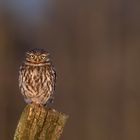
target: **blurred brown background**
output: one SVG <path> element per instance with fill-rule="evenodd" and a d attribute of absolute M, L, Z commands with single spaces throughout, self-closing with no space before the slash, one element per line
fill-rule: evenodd
<path fill-rule="evenodd" d="M 49 51 L 57 71 L 58 76 L 54 108 L 70 115 L 69 121 L 67 123 L 61 140 L 140 140 L 140 63 L 140 7 L 139 9 L 140 2 L 135 0 L 132 1 L 128 0 L 93 0 L 61 0 L 57 1 L 46 0 L 26 0 L 22 1 L 16 0 L 12 1 L 8 0 L 4 2 L 1 0 L 0 5 L 0 104 L 0 140 L 12 140 L 16 126 L 21 113 L 26 104 L 25 104 L 18 88 L 18 70 L 24 56 L 25 51 L 32 48 L 44 48 Z"/>

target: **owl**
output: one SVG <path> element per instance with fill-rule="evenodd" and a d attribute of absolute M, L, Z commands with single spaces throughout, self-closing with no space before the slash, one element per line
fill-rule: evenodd
<path fill-rule="evenodd" d="M 55 89 L 56 77 L 56 73 L 52 64 L 49 57 L 49 53 L 44 50 L 40 49 L 36 49 L 26 52 L 25 57 L 25 59 L 20 67 L 19 74 L 19 86 L 21 93 L 24 97 L 26 103 L 33 103 L 41 105 L 45 105 L 53 99 L 53 94 Z"/>

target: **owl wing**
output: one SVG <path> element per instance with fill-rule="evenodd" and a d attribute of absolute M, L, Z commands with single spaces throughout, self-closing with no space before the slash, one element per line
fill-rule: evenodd
<path fill-rule="evenodd" d="M 53 103 L 54 99 L 54 95 L 53 97 L 55 91 L 56 83 L 56 77 L 57 79 L 56 75 L 56 71 L 54 67 L 51 67 L 50 71 L 51 75 L 52 89 L 52 90 L 49 100 L 48 99 L 47 103 Z"/>
<path fill-rule="evenodd" d="M 57 76 L 56 75 L 56 71 L 54 67 L 52 67 L 52 71 L 53 79 L 54 83 L 53 81 L 54 85 L 53 83 L 53 89 L 55 92 L 56 82 Z"/>

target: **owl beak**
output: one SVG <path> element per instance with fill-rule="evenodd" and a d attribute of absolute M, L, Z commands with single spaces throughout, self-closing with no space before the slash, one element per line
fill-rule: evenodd
<path fill-rule="evenodd" d="M 37 63 L 39 62 L 39 58 L 37 56 L 35 59 L 36 64 Z"/>

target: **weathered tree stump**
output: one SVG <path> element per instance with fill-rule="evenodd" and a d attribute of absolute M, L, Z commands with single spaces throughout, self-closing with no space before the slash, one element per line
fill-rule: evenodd
<path fill-rule="evenodd" d="M 59 140 L 60 136 L 61 135 L 65 124 L 67 120 L 68 116 L 53 109 L 49 108 L 45 108 L 45 107 L 34 104 L 29 104 L 31 105 L 27 105 L 22 113 L 21 117 L 18 124 L 14 137 L 14 140 Z"/>

